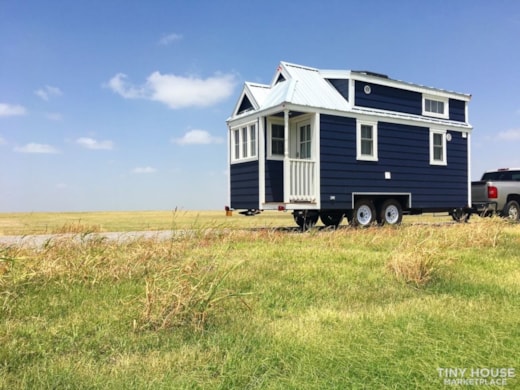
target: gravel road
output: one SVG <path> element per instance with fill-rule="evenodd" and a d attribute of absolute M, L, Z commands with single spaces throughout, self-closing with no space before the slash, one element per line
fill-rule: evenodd
<path fill-rule="evenodd" d="M 164 230 L 160 231 L 148 231 L 126 232 L 110 232 L 100 233 L 78 234 L 74 233 L 64 234 L 49 234 L 35 235 L 13 236 L 0 236 L 0 246 L 18 246 L 32 248 L 39 248 L 44 246 L 50 241 L 72 240 L 80 242 L 87 240 L 103 239 L 108 241 L 121 242 L 129 241 L 139 239 L 146 239 L 165 240 L 170 239 L 174 236 L 188 233 L 188 231 L 183 231 Z"/>

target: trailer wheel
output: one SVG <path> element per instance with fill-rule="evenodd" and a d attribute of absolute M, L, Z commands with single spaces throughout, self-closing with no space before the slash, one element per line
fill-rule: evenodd
<path fill-rule="evenodd" d="M 513 200 L 508 202 L 507 203 L 504 208 L 502 212 L 502 216 L 507 218 L 513 221 L 518 221 L 520 218 L 520 207 L 518 202 Z"/>
<path fill-rule="evenodd" d="M 365 227 L 369 226 L 376 220 L 375 215 L 376 214 L 374 205 L 372 201 L 365 199 L 361 199 L 355 203 L 352 221 L 352 224 L 355 226 Z"/>
<path fill-rule="evenodd" d="M 319 217 L 319 213 L 314 210 L 296 210 L 293 212 L 293 216 L 296 223 L 303 231 L 310 229 L 315 226 L 317 222 Z"/>
<path fill-rule="evenodd" d="M 381 225 L 393 225 L 400 224 L 402 220 L 403 214 L 401 204 L 397 201 L 393 199 L 389 199 L 384 202 L 381 208 L 380 217 L 380 221 Z"/>
<path fill-rule="evenodd" d="M 331 226 L 338 227 L 341 222 L 342 222 L 344 215 L 344 213 L 340 211 L 322 211 L 320 214 L 320 219 L 325 226 Z"/>

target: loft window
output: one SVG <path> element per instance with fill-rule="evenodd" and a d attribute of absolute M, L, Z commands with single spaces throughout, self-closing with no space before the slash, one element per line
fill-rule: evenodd
<path fill-rule="evenodd" d="M 446 140 L 446 131 L 438 130 L 430 130 L 430 165 L 447 165 Z"/>
<path fill-rule="evenodd" d="M 231 138 L 230 142 L 233 150 L 231 158 L 233 162 L 249 161 L 257 158 L 257 138 L 256 123 L 252 123 L 231 130 Z"/>
<path fill-rule="evenodd" d="M 285 132 L 284 125 L 276 124 L 271 124 L 271 156 L 284 156 L 284 147 L 285 139 L 284 134 Z"/>
<path fill-rule="evenodd" d="M 441 98 L 439 97 L 423 96 L 423 110 L 422 114 L 426 116 L 430 116 L 448 119 L 449 115 L 448 99 Z"/>
<path fill-rule="evenodd" d="M 377 123 L 371 122 L 364 122 L 358 121 L 357 126 L 357 159 L 359 160 L 378 161 L 377 134 Z"/>

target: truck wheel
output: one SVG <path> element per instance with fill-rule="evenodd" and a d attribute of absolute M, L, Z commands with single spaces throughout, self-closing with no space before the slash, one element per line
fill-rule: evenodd
<path fill-rule="evenodd" d="M 502 212 L 502 216 L 509 219 L 513 221 L 518 221 L 520 217 L 520 207 L 518 202 L 513 200 L 514 201 L 509 201 L 505 206 Z"/>
<path fill-rule="evenodd" d="M 331 226 L 338 227 L 340 223 L 341 223 L 343 219 L 344 213 L 340 211 L 335 211 L 331 210 L 333 211 L 322 211 L 320 214 L 320 218 L 322 222 L 325 226 Z"/>
<path fill-rule="evenodd" d="M 380 221 L 381 225 L 393 225 L 400 224 L 402 220 L 403 215 L 401 206 L 399 202 L 393 199 L 389 199 L 383 203 L 380 214 Z"/>
<path fill-rule="evenodd" d="M 317 222 L 319 217 L 319 212 L 312 210 L 301 210 L 299 211 L 295 210 L 293 214 L 294 219 L 297 225 L 304 231 L 308 230 L 315 226 Z"/>
<path fill-rule="evenodd" d="M 352 224 L 355 226 L 366 227 L 371 225 L 375 220 L 375 208 L 372 201 L 364 199 L 361 199 L 355 203 L 354 211 L 353 213 Z"/>

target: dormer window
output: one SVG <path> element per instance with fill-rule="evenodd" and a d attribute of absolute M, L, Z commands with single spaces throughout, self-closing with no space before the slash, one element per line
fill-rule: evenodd
<path fill-rule="evenodd" d="M 426 116 L 437 117 L 447 119 L 449 118 L 449 112 L 448 99 L 439 97 L 435 97 L 423 95 L 423 104 L 422 115 Z"/>

